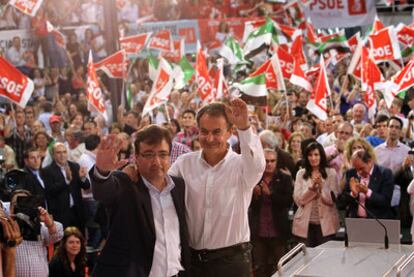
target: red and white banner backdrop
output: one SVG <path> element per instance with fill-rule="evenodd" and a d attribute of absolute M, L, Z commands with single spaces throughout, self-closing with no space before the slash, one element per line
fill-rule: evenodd
<path fill-rule="evenodd" d="M 372 24 L 376 15 L 375 0 L 311 0 L 308 5 L 303 5 L 304 11 L 307 17 L 310 17 L 313 24 L 316 28 L 352 27 Z"/>

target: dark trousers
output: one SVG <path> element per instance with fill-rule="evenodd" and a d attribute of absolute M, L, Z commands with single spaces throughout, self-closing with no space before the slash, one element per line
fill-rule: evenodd
<path fill-rule="evenodd" d="M 287 240 L 276 238 L 265 238 L 257 237 L 253 242 L 253 262 L 255 274 L 255 277 L 268 277 L 272 275 L 276 270 L 277 264 L 279 260 L 283 255 L 287 253 Z"/>
<path fill-rule="evenodd" d="M 316 247 L 320 245 L 333 239 L 335 235 L 330 235 L 324 237 L 322 233 L 321 226 L 317 224 L 309 224 L 308 233 L 308 234 L 307 238 L 304 238 L 296 237 L 297 242 L 306 244 L 307 247 Z"/>
<path fill-rule="evenodd" d="M 240 249 L 239 245 L 208 251 L 201 251 L 193 250 L 191 260 L 191 277 L 230 277 L 234 276 L 241 277 L 252 277 L 252 267 L 251 250 L 252 248 L 250 243 L 243 243 L 243 249 Z"/>

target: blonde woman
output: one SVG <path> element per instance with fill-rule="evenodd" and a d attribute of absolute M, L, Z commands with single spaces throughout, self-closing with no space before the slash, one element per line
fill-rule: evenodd
<path fill-rule="evenodd" d="M 288 143 L 287 150 L 291 155 L 296 163 L 302 159 L 301 141 L 302 142 L 304 138 L 304 136 L 299 132 L 295 132 L 293 133 L 292 133 L 288 140 Z"/>

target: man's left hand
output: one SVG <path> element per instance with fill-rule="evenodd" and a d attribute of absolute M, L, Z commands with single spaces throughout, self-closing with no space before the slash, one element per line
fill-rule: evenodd
<path fill-rule="evenodd" d="M 248 117 L 248 111 L 246 103 L 242 100 L 238 98 L 234 98 L 236 99 L 231 100 L 229 105 L 226 105 L 226 113 L 229 120 L 232 124 L 236 125 L 237 129 L 244 130 L 249 129 L 250 125 Z"/>

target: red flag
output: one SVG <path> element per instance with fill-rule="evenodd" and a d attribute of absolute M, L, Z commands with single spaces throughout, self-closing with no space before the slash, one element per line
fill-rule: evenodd
<path fill-rule="evenodd" d="M 209 74 L 212 80 L 216 94 L 214 98 L 215 99 L 220 99 L 224 97 L 228 97 L 228 87 L 225 81 L 223 71 L 223 59 L 218 59 L 216 65 L 217 66 L 212 67 L 210 70 Z"/>
<path fill-rule="evenodd" d="M 283 76 L 283 77 L 288 79 L 290 78 L 293 71 L 294 60 L 293 59 L 291 55 L 280 47 L 278 47 L 278 51 L 277 51 Z"/>
<path fill-rule="evenodd" d="M 125 77 L 126 77 L 127 71 L 128 62 L 125 56 L 125 50 L 121 50 L 117 52 L 98 62 L 94 64 L 94 66 L 97 70 L 101 70 L 105 72 L 110 78 L 117 78 L 121 79 Z"/>
<path fill-rule="evenodd" d="M 399 42 L 403 44 L 412 47 L 410 46 L 414 45 L 414 28 L 406 27 L 408 26 L 404 26 L 398 31 L 397 35 Z"/>
<path fill-rule="evenodd" d="M 211 81 L 210 78 L 207 65 L 206 58 L 204 51 L 202 50 L 200 45 L 197 46 L 198 49 L 196 59 L 196 78 L 198 85 L 198 94 L 199 94 L 202 101 L 203 101 L 214 98 L 215 94 L 215 90 Z"/>
<path fill-rule="evenodd" d="M 276 89 L 278 88 L 275 71 L 274 70 L 271 64 L 271 60 L 268 60 L 264 63 L 252 73 L 248 76 L 250 77 L 254 77 L 263 74 L 265 74 L 266 80 L 266 88 L 269 89 Z"/>
<path fill-rule="evenodd" d="M 397 76 L 394 83 L 398 84 L 398 89 L 397 89 L 395 94 L 397 94 L 402 91 L 411 88 L 414 84 L 414 59 L 411 59 L 411 60 L 402 70 Z"/>
<path fill-rule="evenodd" d="M 377 15 L 376 14 L 372 29 L 373 34 L 374 33 L 381 30 L 385 28 L 384 24 L 381 22 Z"/>
<path fill-rule="evenodd" d="M 172 47 L 172 38 L 170 30 L 162 30 L 152 36 L 151 40 L 148 46 L 148 48 L 161 50 L 162 51 L 171 51 Z"/>
<path fill-rule="evenodd" d="M 313 92 L 309 101 L 306 106 L 308 110 L 314 114 L 320 119 L 324 121 L 328 118 L 327 107 L 327 98 L 330 94 L 330 90 L 324 62 L 322 55 L 321 55 L 319 75 Z"/>
<path fill-rule="evenodd" d="M 178 63 L 184 55 L 185 53 L 185 40 L 186 39 L 182 38 L 181 39 L 173 41 L 173 48 L 171 51 L 163 52 L 162 51 L 161 56 L 165 58 L 167 60 L 174 63 Z"/>
<path fill-rule="evenodd" d="M 39 8 L 41 7 L 43 0 L 11 0 L 7 3 L 12 6 L 13 6 L 22 12 L 29 15 L 33 17 L 35 16 Z"/>
<path fill-rule="evenodd" d="M 361 57 L 361 90 L 366 91 L 365 98 L 365 102 L 368 108 L 368 116 L 370 119 L 374 118 L 376 111 L 376 98 L 375 85 L 382 82 L 383 80 L 381 72 L 369 54 L 369 50 L 365 47 L 363 47 Z"/>
<path fill-rule="evenodd" d="M 92 58 L 92 53 L 91 50 L 89 54 L 88 67 L 87 89 L 88 107 L 89 111 L 96 111 L 103 116 L 106 121 L 109 119 L 107 115 L 106 110 L 104 103 L 104 96 L 100 87 L 99 88 L 99 84 Z"/>
<path fill-rule="evenodd" d="M 31 79 L 24 75 L 5 59 L 0 56 L 0 96 L 6 98 L 15 103 L 21 107 L 24 108 L 31 97 L 32 93 L 34 89 L 34 85 Z"/>
<path fill-rule="evenodd" d="M 379 84 L 383 82 L 383 78 L 380 69 L 379 69 L 370 55 L 369 50 L 366 46 L 362 48 L 361 61 L 361 89 L 362 91 L 366 91 L 367 86 L 372 84 L 374 86 Z"/>
<path fill-rule="evenodd" d="M 281 30 L 282 33 L 287 36 L 290 40 L 294 40 L 297 36 L 301 35 L 301 31 L 302 30 L 295 28 L 282 24 L 275 23 L 275 27 Z"/>
<path fill-rule="evenodd" d="M 357 46 L 360 40 L 360 32 L 357 33 L 350 38 L 348 40 L 348 44 L 352 53 L 355 52 Z"/>
<path fill-rule="evenodd" d="M 383 61 L 399 59 L 401 58 L 400 48 L 399 46 L 397 37 L 392 26 L 381 30 L 369 36 L 370 46 L 375 61 Z"/>
<path fill-rule="evenodd" d="M 294 69 L 292 74 L 290 78 L 290 82 L 295 85 L 300 87 L 310 92 L 314 91 L 313 90 L 311 83 L 310 83 L 302 69 L 300 63 L 295 60 L 294 65 Z"/>
<path fill-rule="evenodd" d="M 169 64 L 165 59 L 161 58 L 158 68 L 156 77 L 152 86 L 151 92 L 145 104 L 143 109 L 142 116 L 143 116 L 164 103 L 166 103 L 173 88 L 173 79 L 171 66 Z"/>
<path fill-rule="evenodd" d="M 291 47 L 291 51 L 290 52 L 294 60 L 298 62 L 300 66 L 302 66 L 305 71 L 306 69 L 308 68 L 306 58 L 303 51 L 303 44 L 302 35 L 298 35 L 294 40 Z"/>
<path fill-rule="evenodd" d="M 142 51 L 144 48 L 151 34 L 152 33 L 142 33 L 144 34 L 139 34 L 137 35 L 120 38 L 120 48 L 125 50 L 126 54 L 136 54 Z"/>
<path fill-rule="evenodd" d="M 319 42 L 319 39 L 315 32 L 315 30 L 313 26 L 310 22 L 306 22 L 306 23 L 307 41 L 312 44 L 317 44 L 315 43 Z"/>

